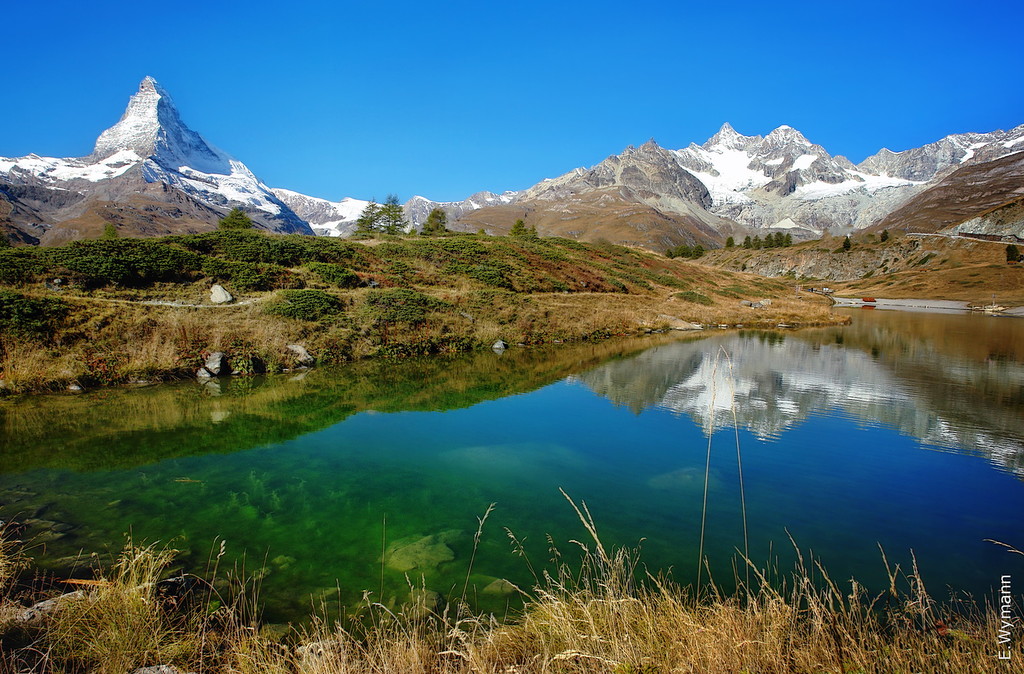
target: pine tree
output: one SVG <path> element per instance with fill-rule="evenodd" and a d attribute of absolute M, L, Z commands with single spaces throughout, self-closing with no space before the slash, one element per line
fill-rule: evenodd
<path fill-rule="evenodd" d="M 443 233 L 448 231 L 446 226 L 447 220 L 447 215 L 443 209 L 439 208 L 434 208 L 429 214 L 421 229 L 421 234 L 429 236 Z"/>
<path fill-rule="evenodd" d="M 101 237 L 103 239 L 115 239 L 119 236 L 117 231 L 114 225 L 110 223 L 105 223 Z"/>
<path fill-rule="evenodd" d="M 752 242 L 752 247 L 755 249 L 760 249 L 764 246 L 760 236 L 755 236 Z"/>
<path fill-rule="evenodd" d="M 793 245 L 793 242 L 792 237 L 790 233 L 787 233 L 784 238 L 784 245 L 785 247 L 789 247 Z"/>
<path fill-rule="evenodd" d="M 13 247 L 8 237 L 4 234 L 0 232 L 0 249 Z"/>
<path fill-rule="evenodd" d="M 397 195 L 393 194 L 388 194 L 384 204 L 380 209 L 380 215 L 379 226 L 382 231 L 389 234 L 399 234 L 403 232 L 408 224 L 405 219 L 404 212 Z"/>
<path fill-rule="evenodd" d="M 1006 258 L 1007 262 L 1018 262 L 1021 258 L 1021 254 L 1019 248 L 1014 244 L 1008 244 L 1006 247 Z"/>
<path fill-rule="evenodd" d="M 750 249 L 752 246 L 752 241 L 750 235 L 746 235 L 743 242 L 742 247 L 745 249 Z"/>
<path fill-rule="evenodd" d="M 889 237 L 889 235 L 888 230 L 883 230 L 880 236 L 880 242 L 884 242 L 888 241 Z"/>
<path fill-rule="evenodd" d="M 360 233 L 369 234 L 378 231 L 381 214 L 381 206 L 371 199 L 356 221 L 356 231 Z"/>
<path fill-rule="evenodd" d="M 509 235 L 515 237 L 526 237 L 528 232 L 523 219 L 517 219 L 510 230 Z"/>
<path fill-rule="evenodd" d="M 851 249 L 852 245 L 851 241 L 849 236 L 847 235 L 844 239 L 842 246 L 842 247 L 844 251 L 848 251 Z"/>
<path fill-rule="evenodd" d="M 254 224 L 250 217 L 241 209 L 236 207 L 226 216 L 218 221 L 218 229 L 223 230 L 241 230 L 254 228 Z"/>
<path fill-rule="evenodd" d="M 725 245 L 726 248 L 731 248 L 735 246 L 735 242 L 733 237 L 729 236 L 726 240 Z"/>

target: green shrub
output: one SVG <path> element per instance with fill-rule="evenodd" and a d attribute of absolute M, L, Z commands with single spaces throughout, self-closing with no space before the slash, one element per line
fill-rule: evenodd
<path fill-rule="evenodd" d="M 320 321 L 340 314 L 344 309 L 344 302 L 340 299 L 321 290 L 305 289 L 307 290 L 286 290 L 281 292 L 278 299 L 267 306 L 264 311 L 269 314 L 307 321 Z"/>
<path fill-rule="evenodd" d="M 239 290 L 246 291 L 262 291 L 275 289 L 301 287 L 303 282 L 284 268 L 276 265 L 228 261 L 217 258 L 205 258 L 202 267 L 202 272 L 213 280 L 227 282 Z"/>
<path fill-rule="evenodd" d="M 362 282 L 359 276 L 349 269 L 339 264 L 312 262 L 307 265 L 307 268 L 325 282 L 340 288 L 354 288 L 359 286 Z"/>
<path fill-rule="evenodd" d="M 46 267 L 39 259 L 35 248 L 0 248 L 0 283 L 8 285 L 20 285 L 32 281 L 36 275 L 44 272 Z"/>
<path fill-rule="evenodd" d="M 693 291 L 685 291 L 687 292 L 675 293 L 674 297 L 681 300 L 692 303 L 704 305 L 712 305 L 714 301 L 707 296 Z"/>
<path fill-rule="evenodd" d="M 401 323 L 416 324 L 424 322 L 429 312 L 448 308 L 450 305 L 427 295 L 408 289 L 393 289 L 389 290 L 372 290 L 367 294 L 364 311 L 375 323 Z"/>
<path fill-rule="evenodd" d="M 0 334 L 24 337 L 36 337 L 45 335 L 53 330 L 58 322 L 68 313 L 68 307 L 64 302 L 55 298 L 33 298 L 8 290 L 0 290 Z"/>
<path fill-rule="evenodd" d="M 74 242 L 66 246 L 50 249 L 43 253 L 51 271 L 58 274 L 62 268 L 88 287 L 115 285 L 137 287 L 160 281 L 179 281 L 187 279 L 200 269 L 203 260 L 195 253 L 158 240 L 122 239 L 100 239 Z"/>

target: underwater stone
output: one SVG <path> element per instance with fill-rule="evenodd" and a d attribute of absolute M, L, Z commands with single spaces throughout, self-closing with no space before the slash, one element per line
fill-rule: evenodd
<path fill-rule="evenodd" d="M 392 543 L 386 555 L 386 563 L 388 567 L 403 572 L 418 568 L 422 570 L 433 569 L 445 562 L 454 560 L 455 556 L 454 552 L 447 544 L 461 533 L 456 530 L 452 530 L 420 538 L 412 537 L 401 539 Z"/>
<path fill-rule="evenodd" d="M 495 579 L 495 580 L 483 588 L 482 593 L 490 595 L 507 595 L 512 594 L 517 591 L 516 586 L 504 579 Z"/>

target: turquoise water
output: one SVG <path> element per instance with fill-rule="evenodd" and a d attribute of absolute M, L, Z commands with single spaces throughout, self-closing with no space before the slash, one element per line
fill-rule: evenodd
<path fill-rule="evenodd" d="M 513 600 L 495 579 L 531 585 L 530 566 L 512 547 L 508 531 L 524 542 L 533 569 L 549 566 L 552 543 L 570 560 L 587 535 L 560 489 L 590 508 L 605 545 L 642 545 L 644 562 L 684 583 L 695 580 L 709 432 L 711 458 L 706 554 L 718 582 L 730 585 L 734 555 L 744 547 L 736 436 L 741 449 L 750 555 L 756 563 L 792 566 L 791 538 L 842 582 L 853 576 L 877 590 L 887 586 L 879 548 L 907 569 L 914 558 L 934 595 L 988 592 L 1002 574 L 1024 572 L 1020 559 L 984 539 L 1024 545 L 1024 321 L 976 316 L 858 312 L 853 326 L 784 333 L 731 332 L 677 341 L 645 341 L 314 370 L 298 375 L 7 401 L 0 406 L 0 519 L 25 520 L 39 564 L 67 574 L 78 552 L 115 551 L 126 539 L 169 542 L 180 550 L 178 567 L 201 573 L 224 541 L 222 567 L 242 561 L 262 578 L 261 596 L 272 620 L 297 619 L 323 600 L 331 611 L 354 608 L 367 590 L 387 604 L 406 601 L 410 582 L 452 598 L 463 594 L 479 518 L 492 502 L 466 591 L 478 606 L 500 612 Z"/>

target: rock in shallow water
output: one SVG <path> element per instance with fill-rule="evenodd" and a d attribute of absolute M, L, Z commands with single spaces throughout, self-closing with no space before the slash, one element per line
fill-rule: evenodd
<path fill-rule="evenodd" d="M 388 567 L 400 571 L 409 571 L 413 569 L 427 570 L 434 569 L 443 563 L 454 560 L 455 556 L 454 552 L 447 544 L 462 534 L 457 529 L 423 537 L 409 537 L 397 540 L 390 545 L 384 559 Z"/>

